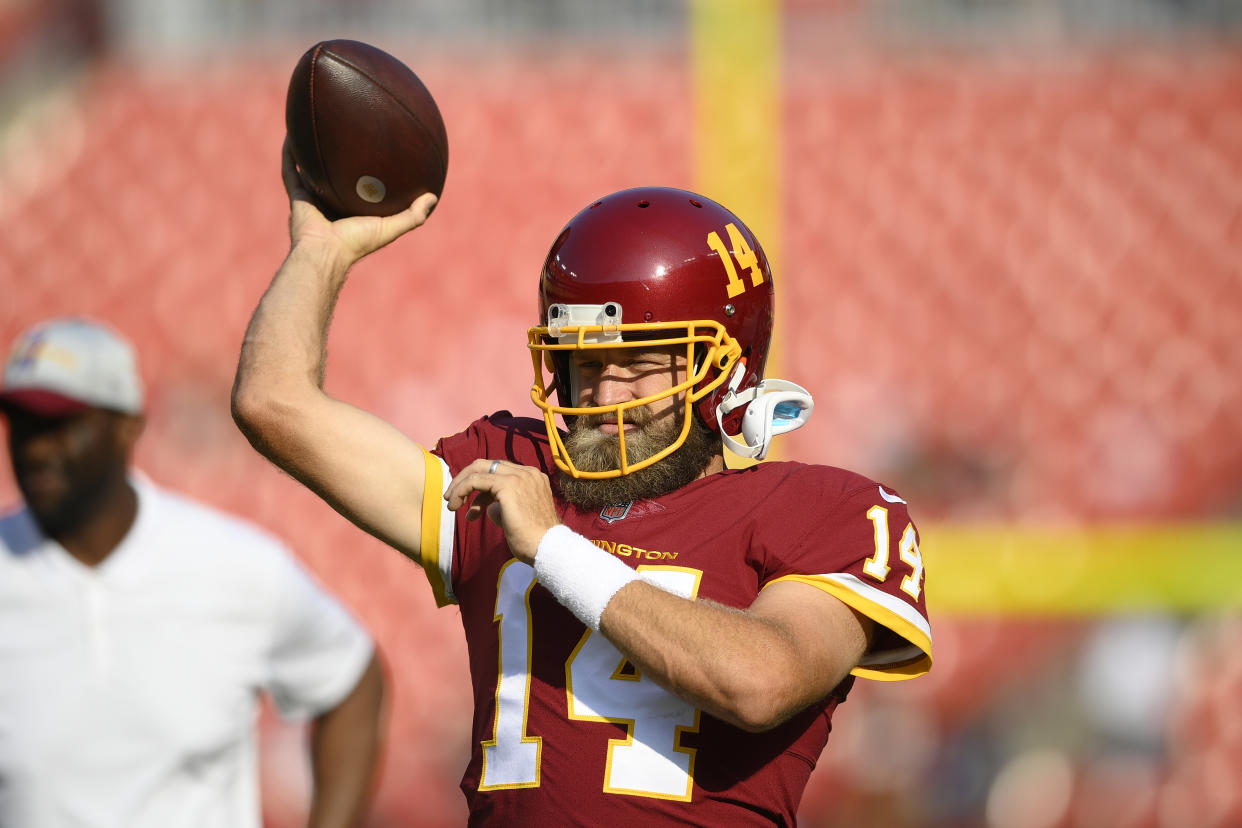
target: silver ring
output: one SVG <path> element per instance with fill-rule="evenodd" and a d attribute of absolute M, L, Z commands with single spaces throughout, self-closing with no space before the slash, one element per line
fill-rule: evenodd
<path fill-rule="evenodd" d="M 490 474 L 494 474 L 502 461 L 498 460 L 493 460 L 489 468 L 488 473 Z"/>

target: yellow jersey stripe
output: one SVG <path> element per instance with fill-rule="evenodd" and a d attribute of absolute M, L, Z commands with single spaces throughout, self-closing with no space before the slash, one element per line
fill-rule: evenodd
<path fill-rule="evenodd" d="M 437 605 L 441 607 L 456 602 L 451 589 L 451 556 L 452 544 L 451 531 L 452 521 L 444 519 L 445 503 L 443 497 L 447 478 L 446 469 L 442 460 L 423 448 L 425 465 L 425 477 L 421 521 L 421 562 L 433 592 Z M 448 533 L 447 544 L 444 537 Z"/>
<path fill-rule="evenodd" d="M 929 671 L 932 663 L 932 643 L 930 626 L 926 620 L 907 604 L 851 575 L 838 573 L 819 575 L 789 575 L 770 582 L 793 581 L 804 583 L 827 592 L 874 621 L 889 629 L 910 643 L 911 647 L 884 653 L 868 653 L 860 664 L 851 671 L 852 675 L 879 680 L 902 680 L 916 677 Z"/>

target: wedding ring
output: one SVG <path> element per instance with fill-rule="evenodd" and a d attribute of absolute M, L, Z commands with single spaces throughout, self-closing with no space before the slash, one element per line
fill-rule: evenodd
<path fill-rule="evenodd" d="M 494 474 L 502 461 L 498 460 L 493 460 L 489 468 L 488 473 L 490 474 Z"/>

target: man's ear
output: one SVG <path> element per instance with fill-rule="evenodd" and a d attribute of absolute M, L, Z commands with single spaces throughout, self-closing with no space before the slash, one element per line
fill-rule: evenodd
<path fill-rule="evenodd" d="M 135 446 L 145 427 L 145 415 L 120 415 L 117 420 L 116 433 L 119 444 L 127 457 L 132 455 Z"/>

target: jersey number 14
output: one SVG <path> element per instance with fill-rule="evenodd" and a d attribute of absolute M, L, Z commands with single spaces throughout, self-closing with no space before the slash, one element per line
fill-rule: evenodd
<path fill-rule="evenodd" d="M 601 635 L 588 630 L 570 655 L 565 666 L 569 719 L 590 722 L 611 722 L 625 727 L 625 737 L 609 739 L 603 791 L 607 793 L 690 801 L 693 787 L 694 750 L 680 746 L 682 733 L 698 731 L 700 711 L 636 672 L 618 650 Z M 483 765 L 479 790 L 539 787 L 542 738 L 527 735 L 533 635 L 529 594 L 535 583 L 533 568 L 511 560 L 500 573 L 496 609 L 500 641 L 500 677 L 497 684 L 493 736 L 482 743 Z M 641 566 L 647 578 L 669 590 L 690 597 L 696 596 L 701 572 L 684 568 Z"/>

